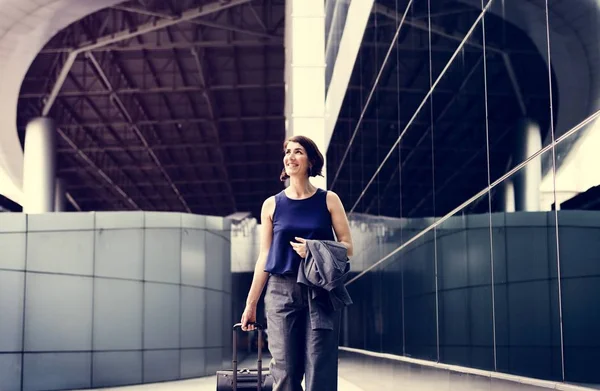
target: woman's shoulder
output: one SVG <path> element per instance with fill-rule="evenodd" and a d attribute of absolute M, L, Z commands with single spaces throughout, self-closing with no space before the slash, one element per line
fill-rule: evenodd
<path fill-rule="evenodd" d="M 326 191 L 326 197 L 328 202 L 333 201 L 331 202 L 336 202 L 340 200 L 340 197 L 334 191 L 330 190 L 324 190 L 325 193 Z"/>
<path fill-rule="evenodd" d="M 271 195 L 273 196 L 270 196 L 263 201 L 263 209 L 266 208 L 270 209 L 275 207 L 276 203 L 276 195 Z"/>
<path fill-rule="evenodd" d="M 328 190 L 326 192 L 326 200 L 327 206 L 330 211 L 334 208 L 338 208 L 341 206 L 343 209 L 343 205 L 341 200 L 339 196 L 334 191 Z"/>
<path fill-rule="evenodd" d="M 276 208 L 277 202 L 277 198 L 280 196 L 281 192 L 270 196 L 263 201 L 262 210 L 262 215 L 264 216 L 265 214 L 272 218 L 274 214 Z"/>
<path fill-rule="evenodd" d="M 268 221 L 272 221 L 275 209 L 275 196 L 270 196 L 263 202 L 261 210 L 261 223 L 263 224 L 267 222 Z"/>

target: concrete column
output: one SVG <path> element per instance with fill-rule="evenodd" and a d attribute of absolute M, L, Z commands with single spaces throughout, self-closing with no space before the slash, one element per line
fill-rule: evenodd
<path fill-rule="evenodd" d="M 540 155 L 532 160 L 515 175 L 514 183 L 515 201 L 515 211 L 540 211 L 540 190 L 542 175 L 542 167 Z M 542 146 L 541 134 L 539 125 L 530 119 L 521 119 L 517 125 L 514 161 L 518 165 L 540 150 Z"/>
<path fill-rule="evenodd" d="M 514 185 L 512 179 L 508 179 L 504 181 L 502 190 L 503 190 L 504 201 L 504 205 L 503 212 L 515 212 L 515 196 Z"/>
<path fill-rule="evenodd" d="M 323 0 L 286 1 L 285 56 L 285 94 L 286 136 L 303 135 L 313 139 L 325 157 L 326 153 L 325 126 L 325 12 Z M 315 186 L 326 189 L 326 165 L 323 169 L 323 177 L 310 178 Z"/>
<path fill-rule="evenodd" d="M 65 184 L 64 179 L 60 178 L 56 178 L 55 183 L 55 195 L 54 212 L 64 212 L 66 209 L 66 197 Z"/>
<path fill-rule="evenodd" d="M 55 123 L 52 119 L 45 117 L 38 117 L 29 122 L 26 128 L 24 147 L 23 186 L 24 196 L 23 213 L 45 213 L 54 211 L 55 203 L 56 139 Z"/>

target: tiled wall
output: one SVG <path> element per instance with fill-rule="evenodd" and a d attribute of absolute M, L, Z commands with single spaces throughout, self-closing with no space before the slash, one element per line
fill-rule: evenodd
<path fill-rule="evenodd" d="M 230 230 L 227 221 L 219 217 L 150 212 L 64 213 L 36 215 L 0 213 L 0 391 L 10 391 L 100 387 L 171 380 L 213 374 L 230 360 L 231 295 Z"/>

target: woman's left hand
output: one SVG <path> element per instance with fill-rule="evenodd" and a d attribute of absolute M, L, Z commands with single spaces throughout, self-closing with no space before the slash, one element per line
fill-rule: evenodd
<path fill-rule="evenodd" d="M 306 258 L 307 253 L 306 240 L 302 238 L 296 237 L 295 236 L 295 240 L 300 243 L 290 242 L 295 252 L 303 258 Z"/>

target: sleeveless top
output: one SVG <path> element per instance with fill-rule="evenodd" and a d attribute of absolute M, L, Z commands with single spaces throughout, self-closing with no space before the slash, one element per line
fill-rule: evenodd
<path fill-rule="evenodd" d="M 273 274 L 296 274 L 302 259 L 294 250 L 290 242 L 297 242 L 294 237 L 316 240 L 334 240 L 331 217 L 326 201 L 327 191 L 317 188 L 316 193 L 307 199 L 291 199 L 282 191 L 275 196 L 276 205 L 273 217 L 273 236 L 264 271 Z"/>

